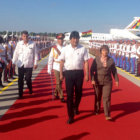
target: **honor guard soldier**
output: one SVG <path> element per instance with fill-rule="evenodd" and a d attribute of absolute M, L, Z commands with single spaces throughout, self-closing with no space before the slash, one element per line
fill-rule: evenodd
<path fill-rule="evenodd" d="M 25 79 L 27 84 L 28 90 L 29 88 L 29 92 L 31 95 L 33 91 L 32 90 L 32 80 L 31 80 L 33 68 L 35 69 L 37 68 L 38 56 L 36 46 L 34 42 L 30 41 L 28 37 L 28 33 L 27 31 L 23 31 L 22 34 L 22 41 L 19 41 L 17 44 L 16 48 L 14 52 L 13 58 L 12 61 L 14 66 L 16 64 L 18 68 L 18 82 L 19 94 L 19 98 L 22 98 L 23 94 L 24 79 L 24 75 L 25 75 Z"/>
<path fill-rule="evenodd" d="M 10 37 L 8 36 L 3 45 L 5 49 L 4 53 L 3 57 L 4 56 L 7 62 L 7 65 L 4 66 L 4 73 L 3 80 L 5 83 L 9 83 L 12 82 L 8 80 L 8 74 L 10 66 L 10 65 L 9 61 L 10 63 L 8 55 L 9 47 L 9 46 L 8 42 Z"/>
<path fill-rule="evenodd" d="M 4 88 L 2 87 L 4 87 L 2 83 L 2 73 L 4 68 L 7 67 L 7 69 L 9 65 L 8 64 L 5 54 L 6 48 L 5 50 L 4 44 L 4 40 L 0 35 L 0 87 Z"/>
<path fill-rule="evenodd" d="M 123 48 L 123 42 L 124 41 L 120 40 L 119 45 L 120 50 L 119 51 L 120 63 L 119 67 L 122 68 L 123 66 L 123 58 L 122 54 Z"/>
<path fill-rule="evenodd" d="M 16 46 L 17 42 L 16 41 L 16 37 L 12 36 L 11 41 L 9 41 L 9 43 L 11 47 L 10 52 L 11 50 L 11 55 L 10 53 L 12 59 L 13 57 L 13 56 Z M 15 69 L 15 66 L 11 68 L 11 75 L 13 76 L 17 76 Z M 11 67 L 12 65 L 12 60 L 11 62 Z"/>
<path fill-rule="evenodd" d="M 122 48 L 122 62 L 123 60 L 122 65 L 123 70 L 125 70 L 126 66 L 126 65 L 125 61 L 126 63 L 125 58 L 126 46 L 126 41 L 124 41 Z"/>
<path fill-rule="evenodd" d="M 138 56 L 136 56 L 137 60 L 137 74 L 135 75 L 140 76 L 140 42 L 137 42 L 137 51 L 136 55 Z"/>
<path fill-rule="evenodd" d="M 116 66 L 119 67 L 120 65 L 120 49 L 119 42 L 118 40 L 116 51 Z"/>
<path fill-rule="evenodd" d="M 130 41 L 128 40 L 127 42 L 125 54 L 125 59 L 126 67 L 125 69 L 128 73 L 130 70 Z"/>
<path fill-rule="evenodd" d="M 7 52 L 9 64 L 8 75 L 9 80 L 10 79 L 14 79 L 13 74 L 12 60 L 15 47 L 16 46 L 12 43 L 11 39 L 12 41 L 12 38 L 10 38 L 8 44 L 8 51 Z"/>
<path fill-rule="evenodd" d="M 131 70 L 131 74 L 135 74 L 135 69 L 136 71 L 135 67 L 136 69 L 136 51 L 137 53 L 136 42 L 134 41 L 133 40 L 130 48 L 130 62 Z"/>
<path fill-rule="evenodd" d="M 60 62 L 59 57 L 61 53 L 63 46 L 64 48 L 63 43 L 64 37 L 65 37 L 63 33 L 59 33 L 59 35 L 58 33 L 56 37 L 57 41 L 57 45 L 53 46 L 52 47 L 49 57 L 48 64 L 48 72 L 51 76 L 52 72 L 52 68 L 54 71 L 54 72 L 56 80 L 56 86 L 54 95 L 56 99 L 60 98 L 61 102 L 65 102 L 62 88 L 62 80 L 60 80 Z"/>

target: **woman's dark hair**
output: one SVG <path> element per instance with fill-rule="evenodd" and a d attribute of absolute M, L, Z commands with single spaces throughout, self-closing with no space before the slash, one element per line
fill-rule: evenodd
<path fill-rule="evenodd" d="M 108 45 L 102 45 L 100 49 L 100 54 L 104 48 L 105 49 L 108 51 L 109 54 L 109 49 Z"/>

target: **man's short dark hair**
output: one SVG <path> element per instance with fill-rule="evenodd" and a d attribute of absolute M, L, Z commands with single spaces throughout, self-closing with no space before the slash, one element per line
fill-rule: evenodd
<path fill-rule="evenodd" d="M 21 34 L 24 35 L 22 34 L 28 35 L 28 31 L 25 30 L 24 32 L 23 30 Z"/>
<path fill-rule="evenodd" d="M 72 31 L 70 35 L 70 41 L 72 38 L 76 38 L 79 39 L 80 38 L 79 34 L 80 33 L 76 31 Z"/>

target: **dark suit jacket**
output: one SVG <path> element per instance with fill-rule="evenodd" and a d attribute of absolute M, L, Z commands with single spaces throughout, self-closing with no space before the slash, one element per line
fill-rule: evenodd
<path fill-rule="evenodd" d="M 115 64 L 112 58 L 108 56 L 107 61 L 107 67 L 103 67 L 103 65 L 101 61 L 99 56 L 97 57 L 93 60 L 93 61 L 90 71 L 91 76 L 91 80 L 94 80 L 95 81 L 97 85 L 102 85 L 110 83 L 112 83 L 112 74 L 113 76 L 115 80 L 115 81 L 119 81 L 117 73 L 117 68 L 116 70 Z"/>

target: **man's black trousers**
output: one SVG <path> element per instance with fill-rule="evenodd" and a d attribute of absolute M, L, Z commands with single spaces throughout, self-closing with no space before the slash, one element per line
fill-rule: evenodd
<path fill-rule="evenodd" d="M 64 74 L 65 76 L 66 89 L 67 95 L 67 106 L 68 114 L 69 118 L 73 118 L 74 116 L 74 109 L 77 109 L 77 111 L 81 100 L 82 94 L 82 88 L 84 76 L 84 74 L 83 70 L 67 70 L 67 72 L 66 70 Z M 74 95 L 75 92 L 75 97 Z"/>
<path fill-rule="evenodd" d="M 24 68 L 24 66 L 20 67 L 22 68 L 18 68 L 18 82 L 19 96 L 22 96 L 23 94 L 24 80 L 24 74 L 25 76 L 26 83 L 30 93 L 32 93 L 32 79 L 31 81 L 32 76 L 32 72 L 33 68 Z"/>

